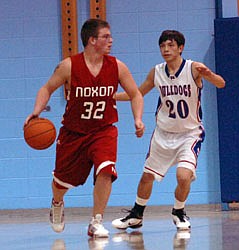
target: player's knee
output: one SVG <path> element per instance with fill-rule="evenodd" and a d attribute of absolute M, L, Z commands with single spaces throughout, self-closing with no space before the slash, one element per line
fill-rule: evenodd
<path fill-rule="evenodd" d="M 113 165 L 109 165 L 107 166 L 99 171 L 100 172 L 96 174 L 94 178 L 95 178 L 95 180 L 100 177 L 101 178 L 105 179 L 107 182 L 107 180 L 111 180 L 111 182 L 114 182 L 117 178 L 117 173 L 115 169 L 115 166 Z"/>
<path fill-rule="evenodd" d="M 149 182 L 153 182 L 154 180 L 155 179 L 153 175 L 149 173 L 145 173 L 145 171 L 142 175 L 141 180 L 139 181 L 147 183 Z"/>
<path fill-rule="evenodd" d="M 111 178 L 112 174 L 111 172 L 102 170 L 97 174 L 96 178 L 109 179 Z"/>
<path fill-rule="evenodd" d="M 69 189 L 61 185 L 53 179 L 53 186 L 54 184 L 55 188 L 60 189 Z"/>
<path fill-rule="evenodd" d="M 182 168 L 178 168 L 177 171 L 177 178 L 178 184 L 183 185 L 187 185 L 191 183 L 193 177 L 193 173 L 190 169 Z"/>

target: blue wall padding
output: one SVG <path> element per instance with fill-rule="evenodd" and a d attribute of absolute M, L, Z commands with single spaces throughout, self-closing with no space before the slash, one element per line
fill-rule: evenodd
<path fill-rule="evenodd" d="M 217 95 L 219 123 L 219 144 L 220 166 L 221 188 L 221 198 L 222 202 L 229 203 L 235 201 L 239 202 L 239 17 L 234 18 L 221 18 L 215 20 L 215 45 L 216 67 L 217 73 L 221 74 L 226 81 L 226 87 L 223 89 L 218 89 Z"/>

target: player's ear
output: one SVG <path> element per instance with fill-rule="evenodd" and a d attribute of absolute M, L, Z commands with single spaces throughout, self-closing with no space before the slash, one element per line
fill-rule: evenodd
<path fill-rule="evenodd" d="M 180 55 L 181 54 L 182 54 L 184 47 L 184 45 L 180 45 L 179 48 Z"/>
<path fill-rule="evenodd" d="M 97 41 L 97 37 L 91 36 L 88 41 L 88 44 L 90 44 L 94 45 Z"/>

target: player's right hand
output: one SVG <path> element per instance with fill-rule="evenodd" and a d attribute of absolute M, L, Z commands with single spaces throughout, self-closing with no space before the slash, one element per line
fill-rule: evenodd
<path fill-rule="evenodd" d="M 31 120 L 38 117 L 38 115 L 33 114 L 29 114 L 31 115 L 28 115 L 24 123 L 23 130 L 24 128 L 29 122 Z"/>

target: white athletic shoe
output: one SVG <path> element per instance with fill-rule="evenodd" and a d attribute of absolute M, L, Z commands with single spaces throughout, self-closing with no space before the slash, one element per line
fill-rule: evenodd
<path fill-rule="evenodd" d="M 56 204 L 52 198 L 52 203 L 50 211 L 50 222 L 52 227 L 55 232 L 59 233 L 63 231 L 65 226 L 64 219 L 64 202 L 62 201 Z"/>
<path fill-rule="evenodd" d="M 174 209 L 173 207 L 172 211 L 172 215 L 173 221 L 176 226 L 178 230 L 189 230 L 191 227 L 189 220 L 189 218 L 186 214 L 184 210 L 185 209 Z"/>
<path fill-rule="evenodd" d="M 135 214 L 134 210 L 127 210 L 125 211 L 129 212 L 129 216 L 128 214 L 126 217 L 113 220 L 112 222 L 112 226 L 118 229 L 122 229 L 123 230 L 129 228 L 134 228 L 132 229 L 138 228 L 142 226 L 143 217 L 139 216 L 140 215 Z"/>
<path fill-rule="evenodd" d="M 88 227 L 88 235 L 91 237 L 101 238 L 105 238 L 109 237 L 109 231 L 105 229 L 102 223 L 102 215 L 100 214 L 98 214 L 94 217 L 92 217 L 91 221 Z"/>

